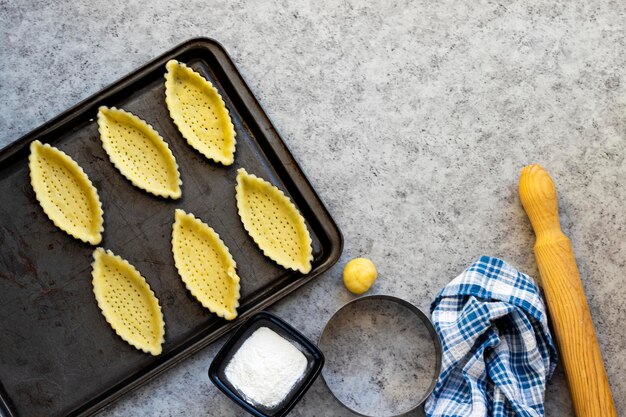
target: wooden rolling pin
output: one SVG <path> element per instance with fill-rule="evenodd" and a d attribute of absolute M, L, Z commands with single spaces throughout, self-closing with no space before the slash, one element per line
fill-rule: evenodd
<path fill-rule="evenodd" d="M 557 194 L 555 186 L 549 174 L 539 165 L 531 165 L 524 168 L 521 173 L 519 191 L 523 206 L 530 220 L 536 235 L 534 250 L 548 307 L 562 362 L 564 367 L 577 417 L 616 417 L 617 415 L 601 353 L 591 316 L 570 241 L 561 231 L 558 213 Z"/>

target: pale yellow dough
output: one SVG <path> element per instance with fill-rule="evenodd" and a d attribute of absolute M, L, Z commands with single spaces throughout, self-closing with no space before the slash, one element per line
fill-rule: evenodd
<path fill-rule="evenodd" d="M 374 283 L 377 277 L 377 270 L 373 262 L 366 258 L 355 258 L 348 262 L 345 267 L 343 273 L 343 278 L 344 284 L 349 291 L 358 295 L 362 294 L 368 291 Z"/>
<path fill-rule="evenodd" d="M 267 181 L 247 173 L 244 168 L 240 168 L 237 175 L 236 198 L 239 215 L 246 230 L 265 255 L 283 267 L 299 271 L 305 274 L 310 272 L 312 259 L 312 242 L 304 218 L 293 203 L 284 193 Z"/>
<path fill-rule="evenodd" d="M 181 197 L 181 182 L 178 166 L 175 158 L 165 141 L 154 128 L 143 120 L 129 112 L 120 109 L 101 106 L 98 113 L 98 126 L 103 147 L 114 165 L 132 184 L 155 195 L 177 199 Z"/>
<path fill-rule="evenodd" d="M 198 73 L 184 64 L 171 59 L 166 65 L 167 72 L 165 76 L 166 103 L 171 117 L 183 136 L 191 146 L 208 158 L 225 165 L 230 165 L 234 162 L 235 144 L 236 144 L 234 127 L 228 110 L 221 96 L 215 87 Z"/>
<path fill-rule="evenodd" d="M 236 264 L 227 247 L 215 231 L 192 214 L 188 214 L 178 208 L 175 212 L 175 220 L 172 233 L 172 246 L 175 265 L 183 282 L 191 293 L 203 306 L 219 316 L 229 320 L 236 318 L 240 295 L 240 279 L 236 272 Z"/>
<path fill-rule="evenodd" d="M 97 191 L 82 168 L 68 155 L 56 148 L 36 140 L 31 143 L 30 148 L 29 165 L 31 184 L 34 190 L 36 197 L 45 213 L 57 227 L 76 238 L 90 244 L 95 245 L 101 242 L 103 229 L 103 212 Z"/>
<path fill-rule="evenodd" d="M 135 348 L 156 356 L 162 352 L 162 344 L 164 340 L 164 320 L 159 302 L 148 283 L 130 263 L 108 250 L 98 248 L 93 252 L 92 275 L 93 291 L 98 304 L 106 320 L 120 337 Z"/>

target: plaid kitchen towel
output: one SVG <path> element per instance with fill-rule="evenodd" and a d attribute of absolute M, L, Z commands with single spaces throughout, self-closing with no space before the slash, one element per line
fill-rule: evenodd
<path fill-rule="evenodd" d="M 533 280 L 500 259 L 483 256 L 447 285 L 438 295 L 431 306 L 431 318 L 443 345 L 443 367 L 434 391 L 426 404 L 426 415 L 430 417 L 447 417 L 512 416 L 535 417 L 544 416 L 544 397 L 546 384 L 552 375 L 557 362 L 557 354 L 549 331 L 544 303 L 538 288 Z"/>

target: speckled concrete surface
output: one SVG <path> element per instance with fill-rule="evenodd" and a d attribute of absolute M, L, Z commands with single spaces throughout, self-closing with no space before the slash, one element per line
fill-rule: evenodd
<path fill-rule="evenodd" d="M 223 43 L 343 230 L 346 241 L 343 259 L 329 272 L 272 309 L 315 339 L 327 318 L 351 297 L 340 285 L 340 269 L 347 259 L 361 254 L 373 258 L 380 268 L 380 277 L 373 292 L 399 295 L 425 309 L 438 290 L 481 253 L 502 257 L 527 274 L 538 274 L 532 252 L 533 235 L 515 190 L 521 166 L 537 161 L 547 167 L 558 183 L 564 231 L 571 237 L 601 342 L 619 414 L 626 413 L 626 284 L 625 150 L 626 123 L 626 3 L 618 0 L 576 1 L 531 0 L 475 1 L 271 1 L 265 2 L 156 0 L 150 5 L 118 0 L 104 2 L 0 0 L 0 144 L 7 144 L 53 116 L 178 43 L 195 36 L 211 36 Z M 105 410 L 103 416 L 137 416 L 244 415 L 209 383 L 205 372 L 221 341 Z M 295 416 L 346 416 L 319 380 L 291 414 Z M 574 415 L 561 370 L 547 389 L 547 415 L 553 417 Z"/>

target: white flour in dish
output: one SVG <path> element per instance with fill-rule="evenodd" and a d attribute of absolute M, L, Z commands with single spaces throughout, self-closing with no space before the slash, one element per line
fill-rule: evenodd
<path fill-rule="evenodd" d="M 307 366 L 307 360 L 303 353 L 290 342 L 272 330 L 266 327 L 260 327 L 240 346 L 225 369 L 226 377 L 236 389 L 240 391 L 246 399 L 269 408 L 276 406 L 287 396 L 291 389 L 303 375 Z"/>

